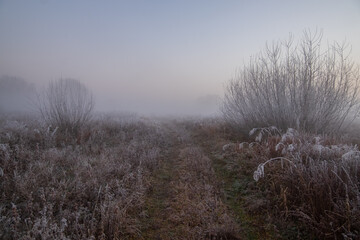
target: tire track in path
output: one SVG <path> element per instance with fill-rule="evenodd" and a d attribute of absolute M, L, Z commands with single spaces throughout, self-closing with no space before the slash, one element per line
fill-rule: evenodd
<path fill-rule="evenodd" d="M 173 121 L 171 122 L 163 122 L 162 126 L 168 134 L 169 140 L 158 167 L 153 173 L 151 180 L 151 188 L 148 194 L 146 202 L 146 208 L 143 220 L 141 232 L 143 239 L 241 239 L 237 234 L 239 231 L 238 226 L 231 216 L 228 209 L 223 203 L 220 197 L 220 189 L 216 181 L 216 175 L 211 165 L 211 161 L 193 141 L 188 130 L 180 124 Z"/>

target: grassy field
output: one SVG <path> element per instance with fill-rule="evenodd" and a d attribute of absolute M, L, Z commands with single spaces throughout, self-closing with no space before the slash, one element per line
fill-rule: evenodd
<path fill-rule="evenodd" d="M 237 133 L 219 119 L 152 119 L 131 115 L 122 116 L 106 115 L 97 117 L 94 121 L 75 136 L 44 125 L 34 117 L 4 117 L 0 119 L 0 239 L 336 239 L 358 239 L 360 232 L 360 167 L 358 150 L 350 141 L 313 136 L 290 131 L 281 133 L 273 128 L 255 129 L 252 137 Z"/>

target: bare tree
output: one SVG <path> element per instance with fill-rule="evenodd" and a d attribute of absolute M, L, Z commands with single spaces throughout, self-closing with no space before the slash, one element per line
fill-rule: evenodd
<path fill-rule="evenodd" d="M 62 130 L 75 133 L 88 122 L 91 118 L 94 105 L 93 95 L 82 83 L 77 80 L 71 79 L 59 79 L 59 80 L 51 82 L 39 98 L 39 109 L 42 116 L 47 123 Z"/>
<path fill-rule="evenodd" d="M 359 110 L 359 101 L 358 97 L 360 76 L 359 69 L 349 57 L 348 45 L 335 43 L 327 46 L 324 52 L 321 47 L 322 33 L 317 31 L 313 34 L 309 31 L 305 31 L 303 38 L 297 46 L 293 46 L 293 39 L 291 35 L 288 41 L 275 43 L 266 46 L 265 51 L 259 54 L 240 70 L 235 78 L 229 81 L 226 90 L 222 109 L 225 119 L 246 131 L 253 127 L 274 126 L 284 129 L 290 127 L 300 130 L 318 133 L 329 132 L 333 133 L 344 128 L 347 123 L 354 119 Z"/>

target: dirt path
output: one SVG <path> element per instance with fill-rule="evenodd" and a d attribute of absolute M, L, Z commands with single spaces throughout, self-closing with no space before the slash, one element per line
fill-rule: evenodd
<path fill-rule="evenodd" d="M 216 176 L 212 166 L 211 161 L 204 153 L 199 146 L 194 143 L 189 132 L 182 125 L 173 123 L 167 123 L 163 126 L 168 130 L 169 136 L 169 146 L 165 152 L 158 168 L 154 173 L 151 180 L 152 187 L 146 201 L 146 211 L 143 221 L 142 237 L 145 239 L 241 239 L 238 235 L 239 228 L 233 219 L 228 209 L 223 203 L 220 197 L 220 189 L 216 180 Z"/>

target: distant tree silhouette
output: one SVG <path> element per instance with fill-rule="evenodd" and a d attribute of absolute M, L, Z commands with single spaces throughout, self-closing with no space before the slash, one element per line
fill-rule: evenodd
<path fill-rule="evenodd" d="M 71 79 L 60 79 L 52 82 L 51 81 L 45 90 L 39 97 L 39 109 L 42 116 L 47 123 L 55 127 L 59 127 L 60 130 L 73 133 L 77 133 L 79 129 L 89 122 L 91 118 L 94 105 L 93 95 L 82 83 L 77 80 Z"/>

